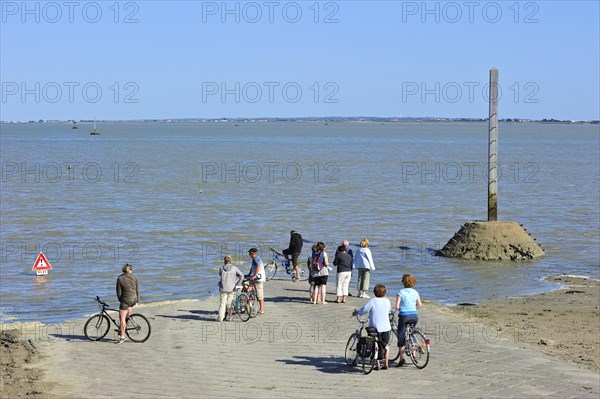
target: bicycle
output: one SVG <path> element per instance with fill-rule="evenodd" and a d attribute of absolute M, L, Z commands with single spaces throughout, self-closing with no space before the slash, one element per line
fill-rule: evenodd
<path fill-rule="evenodd" d="M 405 356 L 409 357 L 413 363 L 418 369 L 422 369 L 427 366 L 430 354 L 430 341 L 426 336 L 422 330 L 416 327 L 416 322 L 410 322 L 405 324 L 405 341 L 404 352 Z M 398 322 L 395 317 L 394 313 L 390 312 L 390 322 L 392 326 L 392 334 L 397 337 Z M 400 356 L 400 347 L 395 356 L 390 355 L 390 361 L 396 361 Z"/>
<path fill-rule="evenodd" d="M 267 281 L 271 280 L 275 275 L 277 271 L 280 266 L 284 268 L 287 274 L 290 274 L 292 280 L 296 280 L 296 272 L 291 260 L 292 259 L 285 259 L 285 256 L 272 248 L 269 250 L 275 254 L 273 259 L 269 263 L 265 265 L 265 276 Z M 308 279 L 309 273 L 304 271 L 300 266 L 300 273 L 299 280 L 304 281 Z"/>
<path fill-rule="evenodd" d="M 256 289 L 253 281 L 249 280 L 244 280 L 243 285 L 236 287 L 234 299 L 232 301 L 232 311 L 239 315 L 240 319 L 245 322 L 257 315 L 259 310 L 259 302 L 256 296 Z"/>
<path fill-rule="evenodd" d="M 356 315 L 357 320 L 361 324 L 360 328 L 350 335 L 345 348 L 345 360 L 347 365 L 352 367 L 357 366 L 360 361 L 364 374 L 369 374 L 373 369 L 377 360 L 383 360 L 384 356 L 380 356 L 380 352 L 385 353 L 385 346 L 379 339 L 377 329 L 370 327 L 365 327 L 365 324 L 368 320 L 368 316 L 361 319 L 360 315 Z M 362 334 L 363 330 L 366 330 L 367 335 Z"/>
<path fill-rule="evenodd" d="M 100 308 L 100 312 L 90 317 L 86 322 L 84 326 L 84 334 L 89 340 L 98 341 L 104 338 L 109 332 L 111 321 L 115 326 L 118 333 L 120 326 L 119 321 L 115 320 L 107 311 L 113 311 L 118 312 L 118 309 L 111 309 L 108 304 L 104 302 L 97 296 L 95 296 Z M 150 323 L 146 317 L 138 313 L 133 313 L 126 318 L 126 333 L 129 339 L 134 342 L 139 343 L 147 341 L 151 334 L 151 327 Z"/>

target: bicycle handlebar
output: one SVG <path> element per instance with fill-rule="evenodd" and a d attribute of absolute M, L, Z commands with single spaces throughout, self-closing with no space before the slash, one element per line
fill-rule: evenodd
<path fill-rule="evenodd" d="M 104 307 L 109 307 L 109 305 L 100 299 L 99 296 L 96 296 L 96 301 Z"/>
<path fill-rule="evenodd" d="M 363 324 L 367 322 L 368 322 L 368 318 L 367 314 L 361 315 L 357 313 L 355 317 L 356 317 L 358 322 Z M 354 309 L 357 310 L 359 309 Z"/>
<path fill-rule="evenodd" d="M 247 281 L 248 285 L 252 285 L 255 286 L 256 282 L 257 281 L 250 279 L 252 278 L 244 278 L 242 282 L 242 287 Z M 260 273 L 257 277 L 257 279 L 260 278 Z"/>
<path fill-rule="evenodd" d="M 280 256 L 285 256 L 281 253 L 280 253 L 272 248 L 268 248 L 271 249 L 269 250 Z"/>

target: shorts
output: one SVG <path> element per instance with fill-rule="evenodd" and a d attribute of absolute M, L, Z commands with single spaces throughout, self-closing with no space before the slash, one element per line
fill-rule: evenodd
<path fill-rule="evenodd" d="M 315 286 L 319 286 L 326 285 L 328 280 L 328 276 L 322 276 L 318 277 L 313 277 L 314 284 Z"/>
<path fill-rule="evenodd" d="M 391 331 L 387 331 L 379 333 L 378 332 L 378 337 L 380 341 L 384 343 L 384 346 L 388 346 L 390 343 L 391 335 Z"/>
<path fill-rule="evenodd" d="M 136 299 L 138 298 L 132 297 L 130 298 L 123 298 L 120 302 L 119 310 L 127 310 L 131 307 L 133 307 L 136 303 Z"/>
<path fill-rule="evenodd" d="M 257 299 L 259 300 L 263 300 L 264 298 L 264 282 L 256 281 L 255 284 Z"/>
<path fill-rule="evenodd" d="M 284 251 L 283 249 L 283 254 L 288 256 L 292 255 L 291 256 L 292 263 L 294 267 L 298 267 L 298 259 L 300 255 L 300 253 L 291 253 L 290 254 L 289 249 L 285 249 Z"/>

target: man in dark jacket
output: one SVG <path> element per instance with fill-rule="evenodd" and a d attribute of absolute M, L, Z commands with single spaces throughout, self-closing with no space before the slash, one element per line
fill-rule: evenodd
<path fill-rule="evenodd" d="M 293 265 L 295 269 L 295 280 L 293 281 L 298 281 L 300 276 L 300 270 L 298 260 L 302 250 L 303 242 L 302 237 L 299 233 L 294 230 L 290 231 L 290 240 L 288 249 L 283 250 L 283 254 L 287 260 L 291 256 Z"/>

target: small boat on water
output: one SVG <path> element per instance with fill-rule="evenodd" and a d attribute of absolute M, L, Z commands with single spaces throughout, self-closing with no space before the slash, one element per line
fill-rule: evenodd
<path fill-rule="evenodd" d="M 73 120 L 72 121 L 73 124 L 72 129 L 79 129 L 77 125 L 77 121 Z"/>
<path fill-rule="evenodd" d="M 96 122 L 94 118 L 94 122 L 93 129 L 90 134 L 91 135 L 100 135 L 100 133 L 96 128 Z"/>

